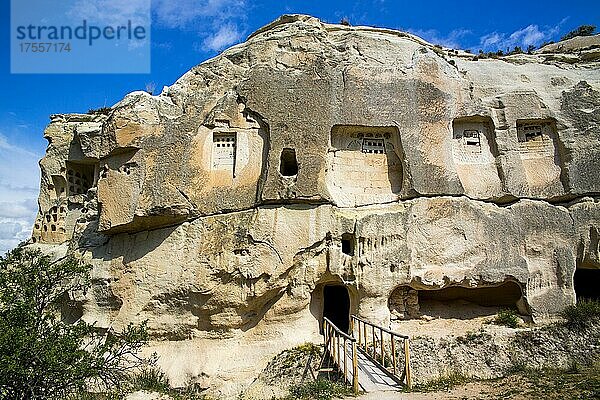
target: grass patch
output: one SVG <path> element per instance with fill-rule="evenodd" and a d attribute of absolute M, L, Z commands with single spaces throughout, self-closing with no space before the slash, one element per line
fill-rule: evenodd
<path fill-rule="evenodd" d="M 517 328 L 519 325 L 519 319 L 517 314 L 514 310 L 508 309 L 500 310 L 493 321 L 493 324 L 506 326 L 512 328 Z"/>
<path fill-rule="evenodd" d="M 346 396 L 353 395 L 352 389 L 342 383 L 340 383 L 325 379 L 317 379 L 319 380 L 307 382 L 295 386 L 289 387 L 290 395 L 287 399 L 320 400 L 329 400 L 333 398 L 341 398 Z"/>
<path fill-rule="evenodd" d="M 297 366 L 298 360 L 303 360 L 308 357 L 313 356 L 313 358 L 319 358 L 321 355 L 321 347 L 312 343 L 305 343 L 303 344 L 288 350 L 285 350 L 276 357 L 281 357 L 281 363 L 284 368 L 289 368 Z"/>
<path fill-rule="evenodd" d="M 74 394 L 65 398 L 68 400 L 121 400 L 125 399 L 125 394 L 119 392 L 103 393 L 81 392 L 80 393 Z"/>
<path fill-rule="evenodd" d="M 412 389 L 404 388 L 404 391 L 411 392 L 426 392 L 447 391 L 452 389 L 456 386 L 461 385 L 467 383 L 471 381 L 471 379 L 467 377 L 459 371 L 451 371 L 445 375 L 441 376 L 423 384 L 419 384 L 415 385 Z"/>
<path fill-rule="evenodd" d="M 203 394 L 191 383 L 185 388 L 171 388 L 168 377 L 166 375 L 163 371 L 156 367 L 144 369 L 131 377 L 130 382 L 130 386 L 128 392 L 133 392 L 141 390 L 165 394 L 175 400 L 208 400 L 208 398 Z"/>
<path fill-rule="evenodd" d="M 539 369 L 527 368 L 510 376 L 498 380 L 498 398 L 506 398 L 515 393 L 515 386 L 519 389 L 519 397 L 525 399 L 545 399 L 549 400 L 576 399 L 600 399 L 600 361 L 587 366 L 583 366 L 573 363 L 565 369 L 559 369 L 547 368 Z"/>
<path fill-rule="evenodd" d="M 143 391 L 163 394 L 174 400 L 211 400 L 211 398 L 201 392 L 202 390 L 191 383 L 183 388 L 171 388 L 167 375 L 159 368 L 155 367 L 147 367 L 130 376 L 126 384 L 124 384 L 122 389 L 111 392 L 96 393 L 92 392 L 85 392 L 75 393 L 64 400 L 124 400 L 128 394 L 138 391 Z"/>
<path fill-rule="evenodd" d="M 561 400 L 566 399 L 577 400 L 600 399 L 600 361 L 588 364 L 577 364 L 573 362 L 564 368 L 560 369 L 554 368 L 529 368 L 522 365 L 515 366 L 506 377 L 490 379 L 479 379 L 467 378 L 458 372 L 454 372 L 426 383 L 417 385 L 411 390 L 405 388 L 404 392 L 447 392 L 458 386 L 473 382 L 478 382 L 480 394 L 485 394 L 485 398 L 503 399 L 516 398 L 527 400 Z M 442 396 L 438 398 L 446 398 Z"/>
<path fill-rule="evenodd" d="M 481 328 L 480 330 L 475 332 L 473 331 L 468 331 L 464 336 L 460 336 L 456 337 L 456 342 L 460 344 L 468 345 L 473 343 L 480 344 L 486 342 L 490 340 L 492 336 Z"/>
<path fill-rule="evenodd" d="M 567 326 L 572 329 L 582 329 L 600 321 L 600 301 L 596 300 L 582 300 L 571 306 L 566 307 L 562 314 L 566 321 Z"/>

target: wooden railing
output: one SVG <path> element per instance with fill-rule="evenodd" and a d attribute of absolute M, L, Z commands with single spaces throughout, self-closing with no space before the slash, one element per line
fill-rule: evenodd
<path fill-rule="evenodd" d="M 392 331 L 364 320 L 352 314 L 351 319 L 351 331 L 354 337 L 358 337 L 358 346 L 375 361 L 379 363 L 383 368 L 394 376 L 405 382 L 408 387 L 412 387 L 410 363 L 410 356 L 409 337 Z M 398 360 L 403 352 L 403 364 L 402 368 L 398 368 Z"/>
<path fill-rule="evenodd" d="M 332 360 L 337 366 L 338 370 L 343 374 L 346 381 L 352 384 L 354 393 L 358 394 L 359 390 L 358 369 L 357 344 L 355 338 L 342 331 L 338 328 L 327 318 L 323 318 L 323 331 L 324 335 L 325 349 L 329 354 Z M 348 342 L 351 344 L 350 349 L 350 354 L 348 354 Z M 349 359 L 351 360 L 350 371 L 348 367 Z M 351 374 L 351 379 L 349 376 L 349 371 Z"/>

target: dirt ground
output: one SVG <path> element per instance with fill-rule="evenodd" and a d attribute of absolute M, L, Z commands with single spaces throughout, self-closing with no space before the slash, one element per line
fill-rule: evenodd
<path fill-rule="evenodd" d="M 474 399 L 505 399 L 524 400 L 545 399 L 552 400 L 575 399 L 579 400 L 600 399 L 600 362 L 592 366 L 576 368 L 569 372 L 563 372 L 547 370 L 543 371 L 532 370 L 519 372 L 507 377 L 495 380 L 472 382 L 456 386 L 451 389 L 426 392 L 414 392 L 410 393 L 388 392 L 369 393 L 356 397 L 361 400 L 422 400 L 445 399 L 455 400 Z"/>

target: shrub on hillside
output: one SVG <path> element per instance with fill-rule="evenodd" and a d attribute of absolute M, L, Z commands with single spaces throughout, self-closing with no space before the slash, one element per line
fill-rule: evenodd
<path fill-rule="evenodd" d="M 561 38 L 561 41 L 567 40 L 578 36 L 589 36 L 593 35 L 596 29 L 596 26 L 592 25 L 582 25 L 577 28 L 576 29 L 571 31 L 565 35 Z"/>
<path fill-rule="evenodd" d="M 66 299 L 73 299 L 76 293 L 85 292 L 89 287 L 89 266 L 69 257 L 56 261 L 40 252 L 18 247 L 0 258 L 0 399 L 60 399 L 71 398 L 76 394 L 85 393 L 91 388 L 109 393 L 119 389 L 127 379 L 129 373 L 150 361 L 140 358 L 138 352 L 148 339 L 145 325 L 138 326 L 130 325 L 121 332 L 101 331 L 94 326 L 81 320 L 73 324 L 62 321 L 60 314 L 60 307 Z"/>
<path fill-rule="evenodd" d="M 567 326 L 575 329 L 579 329 L 587 327 L 594 323 L 600 322 L 600 301 L 596 300 L 581 300 L 574 305 L 566 307 L 562 314 L 566 321 Z"/>
<path fill-rule="evenodd" d="M 493 322 L 498 325 L 503 325 L 512 328 L 517 328 L 519 325 L 519 320 L 517 314 L 514 310 L 509 309 L 505 309 L 498 312 Z"/>

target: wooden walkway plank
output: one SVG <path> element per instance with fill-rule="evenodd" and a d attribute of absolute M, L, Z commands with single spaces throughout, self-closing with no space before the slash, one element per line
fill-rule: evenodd
<path fill-rule="evenodd" d="M 393 391 L 401 389 L 402 385 L 387 372 L 374 362 L 359 348 L 357 352 L 358 366 L 358 372 L 359 384 L 362 390 L 366 392 L 383 391 Z M 350 358 L 351 350 L 350 348 L 347 352 L 348 356 L 346 361 L 351 365 L 352 361 Z M 352 381 L 352 374 L 348 374 L 348 379 L 351 384 Z"/>

